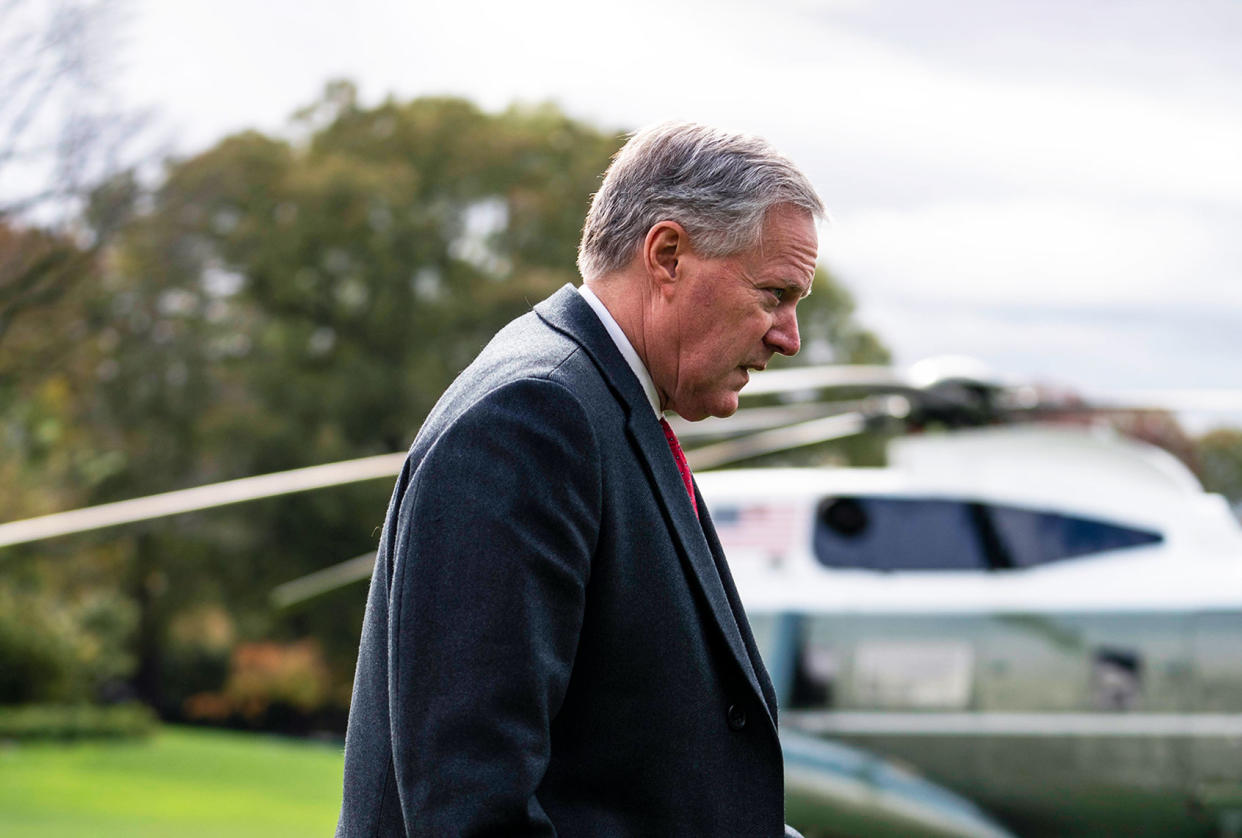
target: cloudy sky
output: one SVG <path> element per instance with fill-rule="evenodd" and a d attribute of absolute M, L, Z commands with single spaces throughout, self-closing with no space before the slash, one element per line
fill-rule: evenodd
<path fill-rule="evenodd" d="M 491 109 L 516 101 L 556 101 L 571 114 L 609 128 L 630 128 L 673 116 L 762 133 L 804 166 L 829 204 L 833 220 L 822 236 L 821 257 L 858 298 L 861 318 L 881 334 L 903 364 L 941 352 L 973 355 L 1001 372 L 1091 388 L 1239 386 L 1242 382 L 1242 4 L 1232 0 L 1060 0 L 924 2 L 920 0 L 633 0 L 623 5 L 543 0 L 509 3 L 461 0 L 445 3 L 300 0 L 132 0 L 122 30 L 120 91 L 131 104 L 153 106 L 181 151 L 197 151 L 228 131 L 251 127 L 280 131 L 289 113 L 314 99 L 327 79 L 346 76 L 358 84 L 365 102 L 433 93 L 462 94 Z"/>

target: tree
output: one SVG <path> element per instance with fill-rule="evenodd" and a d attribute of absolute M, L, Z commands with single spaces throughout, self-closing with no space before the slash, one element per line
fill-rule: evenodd
<path fill-rule="evenodd" d="M 855 303 L 851 294 L 830 271 L 820 265 L 814 278 L 811 295 L 798 304 L 798 318 L 804 346 L 802 351 L 789 362 L 794 365 L 817 364 L 888 364 L 891 360 L 891 354 L 877 335 L 864 327 L 855 318 Z"/>
<path fill-rule="evenodd" d="M 104 0 L 63 0 L 53 3 L 0 0 L 0 153 L 0 348 L 0 359 L 16 357 L 10 334 L 20 317 L 46 316 L 53 305 L 92 269 L 92 262 L 126 216 L 137 193 L 130 170 L 142 156 L 133 143 L 147 116 L 120 107 L 109 93 L 110 57 L 114 55 L 113 4 Z M 14 372 L 0 360 L 0 383 Z"/>
<path fill-rule="evenodd" d="M 84 195 L 124 167 L 125 149 L 147 118 L 120 107 L 110 93 L 107 81 L 113 74 L 115 4 L 106 0 L 61 0 L 51 3 L 22 0 L 0 0 L 0 52 L 6 59 L 0 66 L 0 220 L 42 212 L 48 217 L 65 223 L 81 208 Z"/>
<path fill-rule="evenodd" d="M 1200 468 L 1200 475 L 1206 490 L 1223 494 L 1242 517 L 1242 429 L 1223 427 L 1208 432 L 1195 440 L 1195 446 Z"/>
<path fill-rule="evenodd" d="M 100 326 L 100 318 L 88 316 L 85 300 L 93 293 L 89 279 L 97 278 L 104 247 L 132 209 L 139 190 L 132 174 L 123 170 L 124 150 L 143 119 L 118 107 L 108 95 L 108 58 L 113 52 L 111 25 L 113 4 L 104 0 L 64 0 L 54 3 L 0 0 L 0 165 L 0 430 L 8 455 L 0 465 L 0 499 L 11 518 L 78 505 L 89 493 L 81 490 L 102 479 L 101 465 L 89 451 L 71 445 L 83 435 L 73 430 L 68 403 L 89 378 L 83 369 L 91 354 L 80 350 Z"/>

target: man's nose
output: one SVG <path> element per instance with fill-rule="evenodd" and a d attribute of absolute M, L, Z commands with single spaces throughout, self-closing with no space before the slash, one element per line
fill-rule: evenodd
<path fill-rule="evenodd" d="M 778 313 L 776 321 L 765 337 L 765 341 L 774 351 L 787 356 L 796 355 L 800 347 L 800 340 L 796 316 L 792 310 L 786 310 Z"/>

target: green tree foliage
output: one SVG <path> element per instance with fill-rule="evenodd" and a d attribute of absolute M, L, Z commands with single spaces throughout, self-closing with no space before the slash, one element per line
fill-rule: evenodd
<path fill-rule="evenodd" d="M 566 282 L 576 282 L 575 249 L 590 195 L 623 137 L 576 122 L 547 104 L 488 113 L 460 99 L 429 98 L 361 107 L 349 83 L 335 83 L 295 118 L 293 139 L 248 132 L 227 138 L 200 154 L 170 163 L 157 190 L 141 198 L 125 177 L 98 189 L 86 217 L 96 224 L 137 206 L 104 249 L 80 263 L 90 276 L 54 305 L 56 329 L 29 337 L 34 343 L 71 329 L 74 337 L 55 374 L 27 387 L 0 420 L 9 433 L 26 432 L 28 458 L 78 452 L 51 474 L 74 485 L 48 493 L 49 501 L 107 502 L 220 480 L 404 449 L 440 393 L 500 326 Z M 47 567 L 60 568 L 56 590 L 73 597 L 83 586 L 111 585 L 138 614 L 131 638 L 140 693 L 175 714 L 186 692 L 165 682 L 224 652 L 184 637 L 189 615 L 211 613 L 230 643 L 315 636 L 339 687 L 351 678 L 365 592 L 362 585 L 327 595 L 291 614 L 275 614 L 267 597 L 274 585 L 375 548 L 391 483 L 375 481 L 140 524 L 27 549 L 9 567 L 46 583 Z M 822 271 L 803 315 L 803 336 L 813 360 L 878 361 L 887 357 L 877 339 L 854 324 L 848 295 Z M 38 483 L 30 469 L 20 474 L 26 488 Z"/>
<path fill-rule="evenodd" d="M 1230 500 L 1236 510 L 1242 515 L 1242 428 L 1217 428 L 1196 439 L 1195 445 L 1201 479 L 1206 489 L 1223 495 Z"/>
<path fill-rule="evenodd" d="M 33 702 L 84 702 L 96 698 L 130 674 L 133 664 L 127 649 L 132 633 L 134 615 L 132 606 L 123 599 L 101 590 L 73 601 L 59 598 L 43 590 L 5 585 L 0 587 L 0 683 L 0 705 Z"/>
<path fill-rule="evenodd" d="M 855 318 L 855 303 L 851 294 L 822 264 L 817 268 L 812 287 L 812 294 L 798 304 L 798 317 L 803 348 L 799 355 L 790 360 L 790 364 L 888 364 L 891 360 L 891 354 L 876 334 L 865 328 Z"/>

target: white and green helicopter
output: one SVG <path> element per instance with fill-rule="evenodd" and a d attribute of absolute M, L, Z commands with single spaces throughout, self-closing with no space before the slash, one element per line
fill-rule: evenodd
<path fill-rule="evenodd" d="M 1242 527 L 1222 497 L 1207 494 L 1183 463 L 1162 449 L 1128 439 L 1102 425 L 1017 424 L 1017 420 L 1083 418 L 1082 404 L 1050 404 L 1029 388 L 1004 386 L 977 374 L 946 373 L 942 365 L 899 376 L 888 370 L 852 370 L 833 381 L 833 370 L 791 370 L 754 382 L 773 392 L 853 387 L 852 379 L 881 400 L 846 413 L 801 420 L 789 437 L 855 433 L 878 422 L 957 426 L 958 431 L 894 437 L 885 468 L 706 471 L 698 478 L 782 700 L 784 731 L 847 743 L 907 764 L 979 804 L 1020 835 L 1242 835 Z M 753 437 L 699 448 L 699 464 L 728 456 L 731 446 L 756 449 Z M 816 785 L 790 767 L 790 817 Z"/>
<path fill-rule="evenodd" d="M 1095 425 L 1033 424 L 1020 421 L 1084 416 L 1083 405 L 1050 403 L 1029 387 L 1007 385 L 974 367 L 941 360 L 902 372 L 882 367 L 799 368 L 756 374 L 743 396 L 770 404 L 745 408 L 729 420 L 678 425 L 783 706 L 782 737 L 786 755 L 788 818 L 809 836 L 1242 835 L 1242 528 L 1222 498 L 1204 492 L 1191 473 L 1167 452 Z M 398 474 L 405 455 L 399 453 L 249 478 L 0 525 L 0 546 L 283 494 Z M 895 426 L 956 428 L 893 437 L 886 467 L 721 469 L 756 456 Z M 282 607 L 369 577 L 375 554 L 367 554 L 279 587 L 272 598 Z M 1242 411 L 1242 393 L 1212 394 L 1213 407 Z"/>

